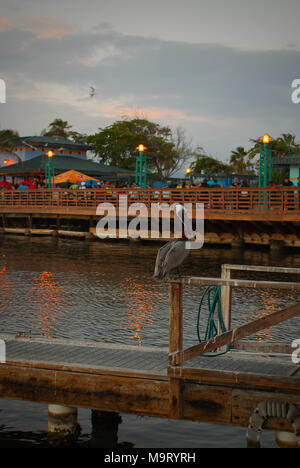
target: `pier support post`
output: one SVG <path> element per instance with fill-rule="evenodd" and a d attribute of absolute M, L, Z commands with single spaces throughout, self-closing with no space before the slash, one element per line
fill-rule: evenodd
<path fill-rule="evenodd" d="M 233 239 L 231 243 L 232 248 L 240 249 L 244 247 L 244 242 L 242 238 L 235 238 L 237 239 Z"/>
<path fill-rule="evenodd" d="M 169 377 L 169 417 L 176 419 L 181 419 L 182 415 L 182 404 L 183 384 L 181 379 L 175 378 L 170 375 L 172 372 L 171 360 L 172 354 L 177 352 L 182 351 L 183 341 L 183 319 L 182 296 L 182 286 L 180 282 L 169 285 L 169 367 L 168 371 Z"/>
<path fill-rule="evenodd" d="M 91 448 L 108 448 L 117 447 L 118 441 L 118 429 L 119 425 L 122 421 L 121 417 L 118 413 L 102 411 L 92 410 L 91 414 L 92 426 L 92 436 L 89 444 Z"/>
<path fill-rule="evenodd" d="M 232 291 L 232 286 L 221 286 L 221 302 L 222 312 L 224 324 L 227 330 L 230 330 L 231 326 L 231 313 Z M 221 272 L 221 278 L 224 279 L 231 279 L 231 270 L 226 265 L 222 265 Z M 221 331 L 220 324 L 218 324 L 218 334 L 221 334 Z"/>
<path fill-rule="evenodd" d="M 277 252 L 278 252 L 282 251 L 284 246 L 284 242 L 280 240 L 271 240 L 270 243 L 270 251 Z"/>
<path fill-rule="evenodd" d="M 76 440 L 80 432 L 80 427 L 77 421 L 77 408 L 67 407 L 59 405 L 49 404 L 48 407 L 48 440 L 50 444 L 57 445 L 67 444 L 72 442 Z"/>

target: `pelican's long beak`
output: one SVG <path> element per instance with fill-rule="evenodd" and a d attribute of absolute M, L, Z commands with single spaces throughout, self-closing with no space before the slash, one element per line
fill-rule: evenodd
<path fill-rule="evenodd" d="M 194 240 L 196 235 L 192 228 L 192 223 L 190 219 L 186 217 L 183 220 L 184 231 L 185 235 L 186 236 L 188 240 Z"/>

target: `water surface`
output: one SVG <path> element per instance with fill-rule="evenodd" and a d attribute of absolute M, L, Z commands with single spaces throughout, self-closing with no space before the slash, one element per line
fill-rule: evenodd
<path fill-rule="evenodd" d="M 153 282 L 152 277 L 158 245 L 94 242 L 87 242 L 75 240 L 16 236 L 1 236 L 0 241 L 0 332 L 28 331 L 33 336 L 57 337 L 70 339 L 128 344 L 139 346 L 168 346 L 168 285 L 162 282 Z M 245 446 L 245 429 L 188 422 L 181 422 L 123 415 L 118 432 L 118 443 L 132 444 L 136 447 L 198 447 Z M 199 276 L 220 276 L 222 263 L 269 265 L 300 267 L 300 253 L 293 251 L 277 254 L 255 249 L 233 250 L 225 248 L 206 248 L 193 253 L 184 265 L 183 274 Z M 41 447 L 47 426 L 47 406 L 30 403 L 1 400 L 0 405 L 2 444 L 21 442 Z M 281 290 L 256 290 L 245 288 L 233 290 L 232 322 L 235 326 L 262 316 L 300 300 L 300 293 Z M 197 344 L 196 325 L 199 302 L 205 288 L 196 286 L 184 287 L 184 345 Z M 300 335 L 299 320 L 293 319 L 251 338 L 255 340 L 279 341 L 289 343 Z M 291 275 L 266 274 L 234 272 L 235 277 L 299 281 L 298 277 Z M 81 423 L 83 430 L 79 442 L 87 443 L 91 436 L 90 411 L 80 410 Z M 202 330 L 209 312 L 205 303 L 201 315 Z M 266 443 L 272 444 L 269 433 L 266 437 Z"/>

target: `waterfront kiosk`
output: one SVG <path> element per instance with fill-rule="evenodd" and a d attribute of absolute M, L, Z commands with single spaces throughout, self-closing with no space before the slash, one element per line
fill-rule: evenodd
<path fill-rule="evenodd" d="M 293 182 L 294 185 L 297 185 L 298 181 L 298 179 L 300 176 L 300 153 L 295 153 L 297 154 L 285 155 L 278 157 L 273 157 L 273 164 L 277 166 L 278 167 L 280 166 L 284 168 L 284 167 L 288 169 L 288 174 L 289 179 Z"/>

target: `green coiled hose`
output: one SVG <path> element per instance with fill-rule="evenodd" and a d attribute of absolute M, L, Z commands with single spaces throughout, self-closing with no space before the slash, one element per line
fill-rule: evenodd
<path fill-rule="evenodd" d="M 207 297 L 208 307 L 209 313 L 204 339 L 206 341 L 215 337 L 218 333 L 217 323 L 219 322 L 221 334 L 227 331 L 223 319 L 221 303 L 221 286 L 208 286 L 205 290 L 201 298 L 198 311 L 197 324 L 197 334 L 199 342 L 201 342 L 200 329 L 201 308 L 205 298 Z M 225 354 L 230 350 L 230 343 L 224 352 L 220 353 L 214 352 L 210 354 L 202 354 L 202 356 L 213 357 Z"/>

